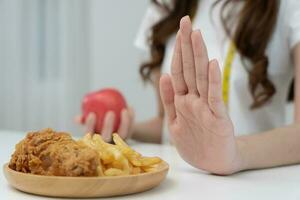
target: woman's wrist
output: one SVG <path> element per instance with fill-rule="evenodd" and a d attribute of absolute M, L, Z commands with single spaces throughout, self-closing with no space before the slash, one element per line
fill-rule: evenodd
<path fill-rule="evenodd" d="M 144 142 L 156 143 L 160 143 L 161 141 L 162 120 L 158 117 L 156 117 L 149 120 L 143 122 L 135 123 L 132 128 L 131 137 L 133 139 Z"/>
<path fill-rule="evenodd" d="M 238 155 L 239 159 L 238 157 L 237 171 L 243 171 L 251 168 L 249 160 L 248 152 L 247 143 L 246 139 L 243 137 L 237 137 L 236 139 Z"/>

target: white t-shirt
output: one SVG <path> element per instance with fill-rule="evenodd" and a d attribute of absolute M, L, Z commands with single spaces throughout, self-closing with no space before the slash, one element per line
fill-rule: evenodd
<path fill-rule="evenodd" d="M 274 32 L 266 50 L 266 54 L 269 59 L 268 74 L 270 79 L 275 86 L 276 92 L 271 101 L 262 107 L 254 110 L 250 110 L 250 106 L 253 101 L 248 86 L 248 74 L 245 69 L 238 54 L 235 57 L 232 66 L 230 83 L 229 104 L 229 113 L 234 125 L 236 135 L 242 135 L 255 133 L 281 126 L 285 124 L 285 113 L 286 101 L 290 84 L 294 75 L 294 70 L 292 62 L 291 51 L 296 44 L 300 41 L 300 0 L 281 0 L 277 23 Z M 193 28 L 201 30 L 205 42 L 207 47 L 209 59 L 215 58 L 219 61 L 222 71 L 224 60 L 226 56 L 230 40 L 225 33 L 219 17 L 220 11 L 220 4 L 211 11 L 212 5 L 214 1 L 210 0 L 201 0 L 198 7 L 197 14 L 193 21 Z M 151 4 L 147 10 L 135 42 L 136 47 L 146 50 L 150 48 L 147 43 L 147 39 L 151 31 L 151 26 L 159 20 L 165 14 L 155 5 Z M 165 56 L 162 65 L 162 73 L 170 73 L 171 60 L 175 41 L 175 35 L 173 35 L 166 44 Z"/>

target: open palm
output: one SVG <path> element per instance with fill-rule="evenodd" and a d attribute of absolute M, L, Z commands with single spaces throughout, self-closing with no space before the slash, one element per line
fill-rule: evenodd
<path fill-rule="evenodd" d="M 168 120 L 169 129 L 174 143 L 179 153 L 184 160 L 195 167 L 214 173 L 221 174 L 230 174 L 239 170 L 239 163 L 240 157 L 237 148 L 236 141 L 234 135 L 234 127 L 228 115 L 223 101 L 220 69 L 216 60 L 209 61 L 207 54 L 206 48 L 199 30 L 193 31 L 189 17 L 185 16 L 180 23 L 180 29 L 176 37 L 176 42 L 171 69 L 171 76 L 167 75 L 162 76 L 160 82 L 160 87 L 162 99 Z"/>

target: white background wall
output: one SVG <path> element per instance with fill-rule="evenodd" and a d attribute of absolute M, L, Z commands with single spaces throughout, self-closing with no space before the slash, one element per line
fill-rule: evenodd
<path fill-rule="evenodd" d="M 127 99 L 129 105 L 133 106 L 136 111 L 137 120 L 144 120 L 154 115 L 156 111 L 154 101 L 155 97 L 151 87 L 144 87 L 138 72 L 139 66 L 145 55 L 133 45 L 134 40 L 149 0 L 113 0 L 107 1 L 101 0 L 0 0 L 0 107 L 0 129 L 6 129 L 23 131 L 34 130 L 49 127 L 59 130 L 71 131 L 78 134 L 82 133 L 80 128 L 73 121 L 74 116 L 80 113 L 81 100 L 85 93 L 105 87 L 115 87 L 122 91 Z"/>
<path fill-rule="evenodd" d="M 133 45 L 136 34 L 149 1 L 133 0 L 115 0 L 105 1 L 93 0 L 91 3 L 91 40 L 93 76 L 91 84 L 93 89 L 111 86 L 116 87 L 122 91 L 125 94 L 129 104 L 135 108 L 137 119 L 142 120 L 154 115 L 156 112 L 155 102 L 155 97 L 151 86 L 145 87 L 140 78 L 138 70 L 143 57 L 145 57 L 142 52 Z"/>

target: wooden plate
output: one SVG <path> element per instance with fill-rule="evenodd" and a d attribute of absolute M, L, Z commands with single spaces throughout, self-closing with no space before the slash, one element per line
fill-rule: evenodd
<path fill-rule="evenodd" d="M 166 162 L 162 162 L 159 166 L 157 171 L 135 175 L 112 177 L 74 177 L 52 176 L 34 175 L 15 171 L 9 168 L 7 163 L 3 167 L 3 171 L 8 182 L 15 188 L 24 192 L 40 195 L 56 197 L 68 197 L 79 198 L 116 196 L 136 193 L 148 190 L 160 184 L 166 177 L 169 167 Z"/>

